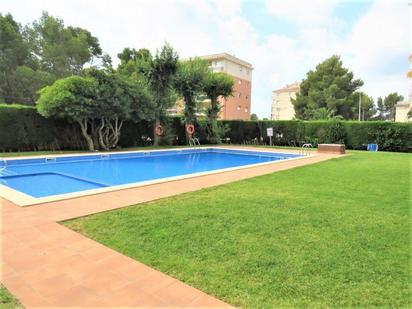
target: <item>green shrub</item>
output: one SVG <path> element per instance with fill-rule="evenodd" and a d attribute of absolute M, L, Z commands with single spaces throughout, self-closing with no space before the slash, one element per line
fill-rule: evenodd
<path fill-rule="evenodd" d="M 83 148 L 84 144 L 79 131 L 70 124 L 64 121 L 58 121 L 51 119 L 47 119 L 39 115 L 34 107 L 25 105 L 11 104 L 0 104 L 0 151 L 19 151 L 42 150 L 79 149 Z"/>
<path fill-rule="evenodd" d="M 270 144 L 266 129 L 272 126 L 274 133 L 273 144 L 283 146 L 299 146 L 305 143 L 311 143 L 315 146 L 320 143 L 344 143 L 348 149 L 366 149 L 366 143 L 378 143 L 380 150 L 408 152 L 412 150 L 412 124 L 377 121 L 364 122 L 350 121 L 253 121 L 226 120 L 218 122 L 223 129 L 224 138 L 229 138 L 231 143 L 236 144 L 250 143 L 257 141 L 264 144 Z M 78 127 L 64 120 L 47 119 L 38 114 L 35 108 L 27 105 L 9 104 L 0 104 L 0 152 L 13 151 L 87 149 Z M 153 123 L 142 121 L 136 123 L 129 121 L 124 123 L 122 128 L 119 146 L 124 148 L 138 146 L 151 145 L 153 137 Z M 186 144 L 184 122 L 182 117 L 170 117 L 162 121 L 165 128 L 165 134 L 161 140 L 161 144 L 174 145 L 182 145 Z M 207 144 L 211 142 L 207 120 L 200 120 L 196 126 L 196 135 L 202 144 Z"/>
<path fill-rule="evenodd" d="M 226 136 L 233 143 L 249 143 L 253 138 L 266 144 L 270 143 L 266 133 L 267 127 L 272 127 L 274 132 L 273 145 L 290 146 L 299 146 L 305 143 L 310 143 L 316 146 L 318 143 L 344 143 L 348 149 L 366 149 L 367 143 L 377 143 L 381 150 L 410 152 L 412 148 L 412 123 L 400 123 L 377 121 L 366 121 L 362 122 L 333 120 L 329 121 L 300 121 L 296 120 L 286 121 L 230 121 L 226 120 L 221 122 L 228 125 L 230 129 Z"/>

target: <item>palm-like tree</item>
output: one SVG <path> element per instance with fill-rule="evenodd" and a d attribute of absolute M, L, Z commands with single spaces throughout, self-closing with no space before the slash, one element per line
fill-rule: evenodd
<path fill-rule="evenodd" d="M 211 102 L 211 106 L 208 114 L 209 118 L 211 133 L 212 136 L 211 139 L 212 142 L 219 142 L 219 130 L 217 121 L 220 110 L 220 105 L 219 98 L 225 99 L 232 95 L 234 82 L 233 78 L 226 74 L 221 72 L 217 73 L 210 72 L 206 77 L 204 81 L 204 91 L 207 95 Z"/>

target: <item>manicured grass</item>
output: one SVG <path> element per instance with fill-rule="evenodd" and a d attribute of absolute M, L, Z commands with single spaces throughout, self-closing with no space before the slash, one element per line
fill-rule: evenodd
<path fill-rule="evenodd" d="M 149 265 L 236 306 L 251 308 L 405 308 L 410 306 L 411 295 L 410 278 L 410 176 L 411 154 L 355 152 L 346 157 L 186 194 L 65 222 L 67 226 L 133 258 Z"/>
<path fill-rule="evenodd" d="M 5 309 L 19 309 L 23 308 L 16 298 L 8 292 L 8 290 L 0 284 L 0 308 Z"/>

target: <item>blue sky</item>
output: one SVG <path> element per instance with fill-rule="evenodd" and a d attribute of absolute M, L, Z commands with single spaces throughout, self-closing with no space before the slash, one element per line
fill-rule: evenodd
<path fill-rule="evenodd" d="M 182 58 L 213 53 L 227 52 L 249 62 L 254 66 L 252 86 L 252 111 L 263 117 L 269 117 L 272 91 L 285 85 L 303 79 L 307 71 L 314 68 L 318 63 L 334 54 L 340 55 L 344 65 L 352 70 L 356 78 L 360 78 L 366 83 L 361 89 L 375 98 L 396 91 L 407 97 L 410 85 L 406 77 L 408 66 L 407 57 L 412 40 L 409 20 L 412 14 L 405 0 L 346 1 L 332 0 L 266 0 L 259 1 L 223 0 L 123 0 L 109 1 L 87 0 L 14 0 L 2 2 L 0 13 L 11 12 L 20 23 L 25 24 L 39 18 L 43 10 L 63 19 L 67 25 L 74 25 L 86 28 L 99 38 L 102 48 L 116 60 L 116 54 L 125 47 L 148 48 L 154 51 L 167 41 L 179 52 Z"/>

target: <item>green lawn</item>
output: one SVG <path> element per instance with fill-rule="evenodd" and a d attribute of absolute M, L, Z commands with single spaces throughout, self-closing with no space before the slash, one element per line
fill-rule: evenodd
<path fill-rule="evenodd" d="M 0 308 L 5 309 L 18 309 L 23 308 L 20 304 L 14 297 L 14 296 L 10 294 L 6 288 L 4 288 L 0 283 Z"/>
<path fill-rule="evenodd" d="M 411 154 L 354 152 L 349 156 L 317 164 L 254 178 L 221 186 L 64 222 L 67 226 L 114 249 L 149 265 L 236 306 L 251 308 L 390 308 L 405 308 L 410 306 L 411 294 L 410 284 L 410 178 Z"/>

